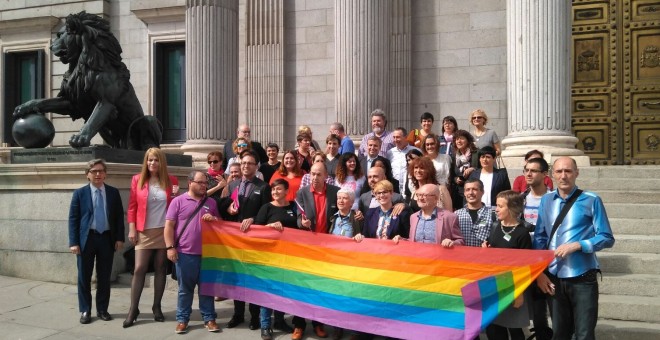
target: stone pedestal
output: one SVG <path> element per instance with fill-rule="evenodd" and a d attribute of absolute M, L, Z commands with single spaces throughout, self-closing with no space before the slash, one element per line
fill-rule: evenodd
<path fill-rule="evenodd" d="M 3 221 L 0 231 L 0 275 L 10 276 L 43 281 L 75 284 L 77 279 L 76 257 L 69 252 L 68 239 L 68 214 L 73 191 L 88 183 L 84 173 L 86 162 L 73 163 L 48 163 L 0 165 L 0 221 Z M 140 164 L 129 164 L 108 163 L 107 183 L 119 189 L 124 209 L 127 210 L 131 179 L 134 174 L 140 172 Z M 132 246 L 128 241 L 122 250 L 115 253 L 112 275 L 112 280 L 116 280 L 117 274 L 126 271 L 123 256 L 124 251 Z M 185 167 L 168 167 L 169 173 L 178 177 L 182 193 L 188 189 L 186 177 L 191 168 Z M 129 226 L 126 222 L 126 235 Z"/>
<path fill-rule="evenodd" d="M 181 147 L 185 154 L 193 155 L 193 161 L 206 157 L 208 152 L 221 149 L 224 142 L 234 137 L 238 119 L 238 2 L 217 0 L 187 0 L 185 13 L 186 33 L 186 125 L 187 142 Z"/>
<path fill-rule="evenodd" d="M 547 154 L 546 159 L 550 161 L 560 156 L 570 156 L 576 159 L 580 166 L 589 166 L 589 159 L 582 151 L 575 148 L 578 139 L 571 133 L 570 82 L 571 3 L 566 1 L 544 0 L 507 0 L 508 98 L 508 110 L 509 134 L 501 141 L 504 148 L 502 155 L 507 165 L 519 166 L 525 153 L 533 149 L 538 149 Z"/>

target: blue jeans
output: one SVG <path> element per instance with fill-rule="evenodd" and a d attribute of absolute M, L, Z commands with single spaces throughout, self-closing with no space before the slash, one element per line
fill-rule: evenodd
<path fill-rule="evenodd" d="M 580 282 L 570 279 L 564 279 L 552 278 L 557 290 L 552 300 L 552 320 L 554 336 L 553 339 L 572 339 L 573 332 L 575 335 L 575 340 L 595 340 L 595 331 L 598 315 L 598 301 L 599 293 L 597 280 L 585 282 Z"/>
<path fill-rule="evenodd" d="M 271 329 L 271 314 L 273 314 L 273 309 L 261 306 L 260 309 L 260 325 L 261 329 Z M 274 319 L 275 324 L 284 322 L 284 312 L 274 310 L 275 321 Z"/>
<path fill-rule="evenodd" d="M 201 255 L 195 255 L 185 254 L 178 252 L 178 260 L 176 264 L 176 271 L 178 278 L 178 286 L 179 284 L 176 318 L 177 322 L 184 323 L 188 323 L 192 310 L 192 305 L 195 286 L 198 286 L 199 309 L 203 319 L 204 323 L 215 320 L 217 316 L 214 304 L 214 297 L 199 294 L 199 284 L 201 272 Z"/>

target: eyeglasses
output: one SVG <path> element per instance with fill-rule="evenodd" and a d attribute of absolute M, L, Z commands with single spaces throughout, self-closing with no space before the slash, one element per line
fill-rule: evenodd
<path fill-rule="evenodd" d="M 251 132 L 251 130 L 240 130 L 240 132 L 246 134 L 250 134 Z"/>
<path fill-rule="evenodd" d="M 220 162 L 219 160 L 212 160 L 207 162 L 209 163 L 207 164 L 216 164 Z"/>
<path fill-rule="evenodd" d="M 471 120 L 475 120 L 482 119 L 485 117 L 481 116 L 475 116 L 471 118 L 473 119 Z"/>
<path fill-rule="evenodd" d="M 208 181 L 196 181 L 192 180 L 194 181 L 190 181 L 199 185 L 206 186 L 208 185 Z"/>
<path fill-rule="evenodd" d="M 249 145 L 245 143 L 240 143 L 242 144 L 237 144 L 237 147 L 246 147 Z"/>
<path fill-rule="evenodd" d="M 543 171 L 536 169 L 523 169 L 523 173 L 533 173 L 535 174 L 540 173 Z"/>
<path fill-rule="evenodd" d="M 434 194 L 418 194 L 420 193 L 416 194 L 417 198 L 421 198 L 424 199 L 432 197 L 436 197 L 436 195 Z"/>
<path fill-rule="evenodd" d="M 380 192 L 375 192 L 374 195 L 376 196 L 383 195 L 391 193 L 391 191 L 378 191 Z"/>
<path fill-rule="evenodd" d="M 249 165 L 256 165 L 256 163 L 254 162 L 242 162 L 240 163 L 242 166 Z"/>
<path fill-rule="evenodd" d="M 102 169 L 100 170 L 92 169 L 94 170 L 89 170 L 89 173 L 92 173 L 93 175 L 102 174 L 106 172 L 106 171 Z"/>

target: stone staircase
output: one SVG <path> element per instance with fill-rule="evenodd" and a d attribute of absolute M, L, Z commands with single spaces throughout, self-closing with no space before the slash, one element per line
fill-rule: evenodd
<path fill-rule="evenodd" d="M 617 166 L 603 167 L 581 168 L 576 184 L 582 189 L 597 192 L 603 199 L 616 241 L 613 248 L 599 252 L 598 256 L 604 278 L 599 283 L 600 292 L 599 305 L 599 318 L 596 339 L 609 339 L 660 339 L 660 166 Z"/>

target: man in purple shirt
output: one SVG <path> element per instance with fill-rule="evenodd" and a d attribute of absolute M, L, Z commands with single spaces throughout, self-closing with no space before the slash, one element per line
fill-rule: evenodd
<path fill-rule="evenodd" d="M 188 324 L 192 310 L 193 297 L 195 286 L 198 286 L 199 309 L 208 332 L 216 332 L 221 331 L 215 320 L 217 316 L 214 304 L 214 297 L 199 294 L 199 280 L 201 268 L 202 240 L 201 219 L 206 221 L 217 220 L 219 215 L 215 199 L 205 199 L 208 182 L 205 173 L 200 171 L 192 171 L 188 177 L 188 192 L 173 199 L 167 211 L 164 235 L 168 259 L 175 263 L 179 289 L 178 294 L 176 317 L 178 323 L 175 332 L 179 334 L 186 333 L 188 329 Z M 191 216 L 201 204 L 195 215 Z"/>
<path fill-rule="evenodd" d="M 370 137 L 374 136 L 378 137 L 381 141 L 381 147 L 379 155 L 385 157 L 388 150 L 394 147 L 392 132 L 385 130 L 387 125 L 387 121 L 384 110 L 379 109 L 375 109 L 371 114 L 371 120 L 372 132 L 365 135 L 362 140 L 359 149 L 359 156 L 365 156 L 367 153 L 367 142 Z"/>

